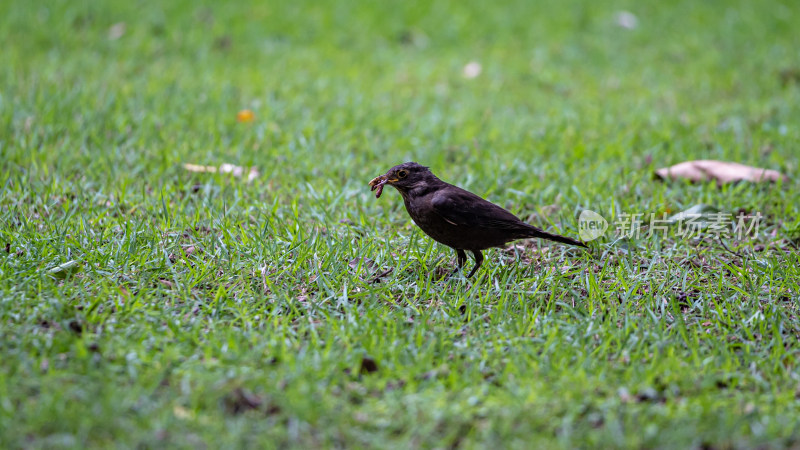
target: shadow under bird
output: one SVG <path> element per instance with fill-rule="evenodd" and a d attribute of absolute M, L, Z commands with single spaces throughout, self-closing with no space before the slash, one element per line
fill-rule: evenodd
<path fill-rule="evenodd" d="M 524 222 L 507 210 L 463 189 L 440 180 L 426 167 L 414 162 L 407 162 L 391 168 L 387 173 L 371 180 L 369 184 L 377 199 L 381 196 L 384 186 L 389 185 L 397 189 L 402 197 L 407 211 L 415 223 L 429 236 L 436 241 L 454 249 L 457 256 L 457 267 L 453 274 L 462 269 L 467 260 L 466 251 L 473 252 L 476 264 L 466 277 L 470 278 L 483 263 L 483 256 L 481 251 L 493 247 L 501 247 L 510 241 L 529 238 L 540 238 L 577 246 L 587 247 L 582 241 L 550 233 Z"/>

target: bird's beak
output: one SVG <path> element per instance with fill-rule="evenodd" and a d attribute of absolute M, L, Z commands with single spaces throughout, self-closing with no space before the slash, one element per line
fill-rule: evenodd
<path fill-rule="evenodd" d="M 385 175 L 381 175 L 372 179 L 369 183 L 371 190 L 375 190 L 377 187 L 381 186 L 387 182 L 387 178 Z"/>
<path fill-rule="evenodd" d="M 382 192 L 384 185 L 393 183 L 399 181 L 399 178 L 389 178 L 388 175 L 383 175 L 376 177 L 369 182 L 369 186 L 371 187 L 371 191 L 376 191 L 375 195 L 378 199 Z"/>

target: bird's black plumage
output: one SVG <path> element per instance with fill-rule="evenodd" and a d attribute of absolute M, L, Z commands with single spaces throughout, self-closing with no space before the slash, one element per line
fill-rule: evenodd
<path fill-rule="evenodd" d="M 468 191 L 440 180 L 426 167 L 414 162 L 409 162 L 392 167 L 386 174 L 375 178 L 369 183 L 373 190 L 377 189 L 376 197 L 380 196 L 383 186 L 388 184 L 397 189 L 402 197 L 407 211 L 413 220 L 428 236 L 441 243 L 454 249 L 457 255 L 458 270 L 463 267 L 467 259 L 465 251 L 470 251 L 475 255 L 476 264 L 466 277 L 471 277 L 480 266 L 483 260 L 482 250 L 492 247 L 500 247 L 513 240 L 536 237 L 572 245 L 587 247 L 581 241 L 547 232 L 522 221 L 510 212 Z"/>

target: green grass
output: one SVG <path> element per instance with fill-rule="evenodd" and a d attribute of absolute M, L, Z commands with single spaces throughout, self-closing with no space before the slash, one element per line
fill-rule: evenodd
<path fill-rule="evenodd" d="M 478 2 L 113 2 L 13 0 L 0 4 L 0 352 L 0 448 L 373 446 L 380 447 L 783 447 L 800 445 L 800 298 L 798 150 L 800 139 L 800 9 L 793 1 L 656 1 Z M 441 280 L 453 265 L 453 251 L 433 243 L 412 224 L 393 189 L 376 201 L 366 183 L 406 159 L 422 162 L 442 178 L 485 196 L 545 229 L 577 237 L 579 212 L 590 208 L 612 221 L 619 213 L 672 214 L 698 204 L 764 215 L 757 234 L 742 240 L 684 239 L 674 231 L 618 241 L 611 230 L 586 253 L 538 241 L 492 251 L 474 279 Z M 780 170 L 793 179 L 772 185 L 661 183 L 652 179 L 654 169 L 692 159 L 721 159 Z M 261 175 L 250 183 L 228 175 L 187 172 L 182 164 L 256 166 Z M 615 16 L 625 9 L 638 16 L 636 29 L 619 27 Z M 482 74 L 467 80 L 461 71 L 470 60 L 481 63 Z M 245 107 L 256 112 L 253 123 L 237 123 L 236 113 Z M 56 275 L 48 271 L 70 261 L 78 263 Z M 393 267 L 379 284 L 370 279 Z"/>

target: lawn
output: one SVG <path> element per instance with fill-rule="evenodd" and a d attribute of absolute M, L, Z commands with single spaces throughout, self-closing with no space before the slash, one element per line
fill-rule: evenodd
<path fill-rule="evenodd" d="M 0 393 L 0 448 L 209 447 L 518 447 L 739 448 L 800 446 L 800 191 L 797 180 L 800 161 L 800 6 L 794 1 L 526 1 L 280 2 L 7 0 L 0 4 Z M 455 264 L 452 250 L 434 243 L 413 224 L 393 188 L 376 200 L 366 183 L 394 165 L 411 159 L 426 165 L 443 179 L 476 192 L 548 231 L 578 237 L 580 212 L 589 209 L 607 218 L 610 228 L 585 251 L 534 239 L 486 252 L 487 260 L 473 278 L 445 278 Z M 758 226 L 744 235 L 682 234 L 676 225 L 638 228 L 624 237 L 616 229 L 624 215 L 668 217 L 698 205 L 731 215 L 761 216 Z M 654 170 L 693 159 L 717 159 L 777 170 L 790 177 L 777 183 L 695 184 L 654 180 Z M 185 165 L 255 167 L 254 177 L 187 170 Z"/>

